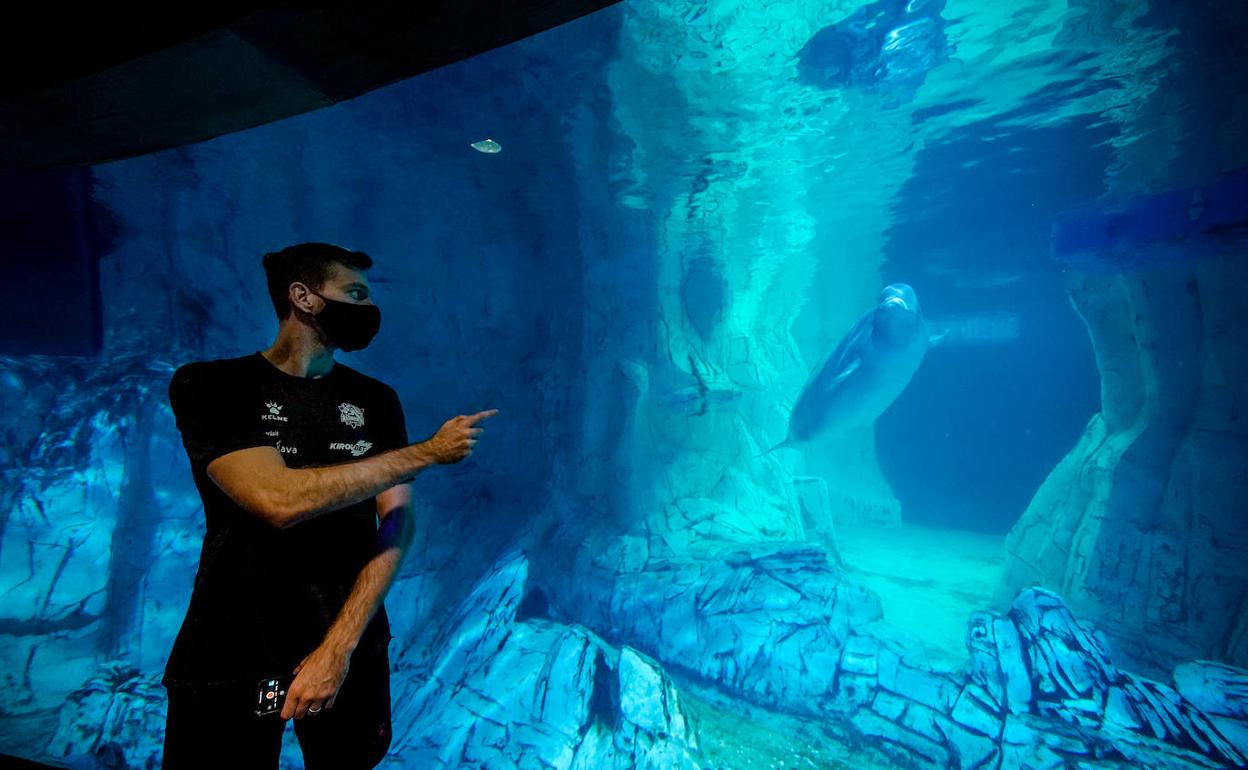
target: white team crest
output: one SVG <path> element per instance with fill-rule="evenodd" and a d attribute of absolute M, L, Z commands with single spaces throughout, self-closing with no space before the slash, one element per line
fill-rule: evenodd
<path fill-rule="evenodd" d="M 363 410 L 359 407 L 349 403 L 343 403 L 339 405 L 341 421 L 351 427 L 357 428 L 364 426 L 364 419 Z"/>

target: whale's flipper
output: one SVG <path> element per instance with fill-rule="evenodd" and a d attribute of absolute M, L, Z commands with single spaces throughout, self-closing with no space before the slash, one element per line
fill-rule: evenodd
<path fill-rule="evenodd" d="M 862 314 L 819 368 L 812 381 L 844 372 L 852 363 L 854 359 L 860 357 L 864 348 L 870 345 L 875 310 L 871 309 Z"/>
<path fill-rule="evenodd" d="M 833 392 L 855 372 L 861 367 L 861 359 L 852 359 L 839 374 L 825 382 L 821 383 L 821 387 L 825 394 L 829 394 Z"/>
<path fill-rule="evenodd" d="M 928 338 L 929 347 L 934 347 L 944 339 L 951 333 L 951 329 L 948 328 L 938 334 L 932 335 Z"/>

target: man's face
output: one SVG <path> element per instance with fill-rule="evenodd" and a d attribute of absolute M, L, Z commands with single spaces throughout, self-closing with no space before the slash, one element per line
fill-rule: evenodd
<path fill-rule="evenodd" d="M 362 271 L 336 263 L 331 263 L 329 275 L 321 287 L 308 287 L 302 283 L 291 284 L 290 300 L 293 305 L 313 314 L 320 312 L 325 300 L 304 288 L 309 288 L 327 298 L 357 304 L 374 304 L 371 295 L 371 288 L 365 275 Z"/>
<path fill-rule="evenodd" d="M 366 276 L 362 271 L 336 263 L 332 263 L 329 277 L 317 291 L 326 297 L 356 304 L 374 304 L 371 297 L 371 290 Z"/>

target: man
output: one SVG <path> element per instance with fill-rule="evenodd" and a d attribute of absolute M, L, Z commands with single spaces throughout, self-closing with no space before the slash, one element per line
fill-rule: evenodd
<path fill-rule="evenodd" d="M 373 768 L 390 746 L 389 623 L 382 602 L 412 539 L 410 482 L 425 466 L 458 462 L 470 454 L 483 429 L 475 425 L 498 410 L 451 418 L 428 441 L 408 444 L 402 407 L 393 388 L 333 360 L 333 351 L 365 348 L 379 329 L 380 316 L 364 272 L 373 264 L 369 255 L 324 243 L 303 243 L 263 256 L 269 291 L 280 325 L 271 347 L 242 357 L 187 363 L 174 371 L 168 394 L 205 513 L 207 527 L 188 612 L 173 645 L 162 681 L 169 693 L 163 768 L 277 768 L 285 720 L 292 718 L 307 770 Z M 281 712 L 262 713 L 285 692 Z"/>

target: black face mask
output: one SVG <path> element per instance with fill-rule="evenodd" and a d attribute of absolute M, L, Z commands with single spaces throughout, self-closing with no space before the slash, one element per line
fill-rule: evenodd
<path fill-rule="evenodd" d="M 375 305 L 362 305 L 328 298 L 309 288 L 310 291 L 325 300 L 325 306 L 314 318 L 332 345 L 344 351 L 353 351 L 366 347 L 377 333 L 380 325 L 380 309 Z"/>

